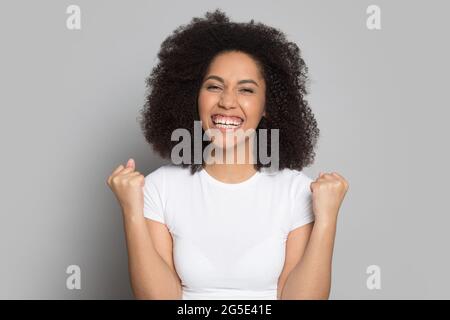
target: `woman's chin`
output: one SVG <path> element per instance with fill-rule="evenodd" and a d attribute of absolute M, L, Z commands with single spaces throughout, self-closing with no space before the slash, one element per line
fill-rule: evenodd
<path fill-rule="evenodd" d="M 240 147 L 245 148 L 244 139 L 241 139 L 237 140 L 236 136 L 234 140 L 235 141 L 229 141 L 225 140 L 215 141 L 212 142 L 217 149 L 221 149 L 224 151 L 228 150 L 233 149 L 233 150 Z"/>

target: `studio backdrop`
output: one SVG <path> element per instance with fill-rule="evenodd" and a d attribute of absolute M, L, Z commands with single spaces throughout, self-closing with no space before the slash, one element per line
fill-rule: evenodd
<path fill-rule="evenodd" d="M 448 299 L 450 278 L 449 237 L 449 151 L 448 144 L 450 45 L 448 40 L 450 3 L 445 1 L 355 1 L 346 0 L 336 1 L 86 1 L 19 1 L 7 0 L 0 3 L 0 25 L 1 45 L 0 64 L 1 148 L 0 299 L 133 299 L 128 272 L 126 243 L 120 207 L 105 181 L 114 168 L 132 158 L 136 160 L 137 170 L 146 175 L 167 162 L 158 156 L 144 138 L 137 119 L 148 94 L 145 81 L 156 64 L 161 42 L 179 26 L 220 7 L 235 22 L 257 21 L 280 29 L 301 49 L 310 80 L 306 98 L 317 120 L 320 133 L 314 164 L 303 170 L 309 177 L 316 177 L 320 171 L 338 171 L 350 182 L 350 189 L 340 209 L 333 260 L 331 299 Z M 73 286 L 71 276 L 79 275 L 79 286 Z"/>

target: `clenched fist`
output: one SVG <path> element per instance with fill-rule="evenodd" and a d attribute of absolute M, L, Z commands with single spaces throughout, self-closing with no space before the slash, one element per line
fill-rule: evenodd
<path fill-rule="evenodd" d="M 145 183 L 145 177 L 139 172 L 135 170 L 135 163 L 133 159 L 129 159 L 125 168 L 121 165 L 115 169 L 107 181 L 108 185 L 114 193 L 123 211 L 143 210 L 144 203 L 143 196 L 143 187 Z"/>
<path fill-rule="evenodd" d="M 312 192 L 313 211 L 317 222 L 336 222 L 339 209 L 347 191 L 349 186 L 347 181 L 342 176 L 334 172 L 332 173 L 320 173 L 318 178 L 309 185 Z"/>

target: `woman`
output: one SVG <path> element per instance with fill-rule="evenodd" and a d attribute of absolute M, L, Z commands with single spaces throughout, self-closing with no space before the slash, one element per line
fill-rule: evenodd
<path fill-rule="evenodd" d="M 172 152 L 179 142 L 172 138 L 173 132 L 180 128 L 195 136 L 195 121 L 201 121 L 202 136 L 208 138 L 200 143 L 201 162 L 191 161 L 162 166 L 145 177 L 137 171 L 133 159 L 115 169 L 107 181 L 122 207 L 129 259 L 129 269 L 133 291 L 137 299 L 328 299 L 331 285 L 331 266 L 338 211 L 348 188 L 348 182 L 338 173 L 320 173 L 315 181 L 302 172 L 303 168 L 313 162 L 315 146 L 319 133 L 314 116 L 303 97 L 306 93 L 307 68 L 300 56 L 300 50 L 278 30 L 260 23 L 232 23 L 223 12 L 217 10 L 201 18 L 194 18 L 191 23 L 180 27 L 163 42 L 158 57 L 160 61 L 147 80 L 150 91 L 142 114 L 141 125 L 146 139 L 162 157 L 174 159 L 178 152 Z M 247 137 L 215 135 L 228 132 L 266 129 L 279 139 L 268 139 L 268 151 L 279 151 L 276 170 L 265 170 L 269 166 L 250 150 L 251 140 Z M 231 162 L 220 161 L 224 156 L 243 147 L 246 155 L 243 162 L 233 156 Z M 198 153 L 183 149 L 183 159 L 194 160 Z M 195 141 L 187 141 L 194 151 Z M 215 147 L 212 152 L 205 152 L 211 145 Z"/>

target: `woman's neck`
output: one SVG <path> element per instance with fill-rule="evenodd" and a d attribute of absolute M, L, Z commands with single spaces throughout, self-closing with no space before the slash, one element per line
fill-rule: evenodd
<path fill-rule="evenodd" d="M 205 164 L 204 169 L 209 174 L 216 179 L 225 183 L 239 183 L 244 181 L 252 177 L 257 171 L 254 164 L 219 164 L 213 163 L 215 164 Z"/>
<path fill-rule="evenodd" d="M 211 163 L 204 163 L 203 167 L 207 172 L 209 174 L 216 179 L 225 183 L 240 183 L 250 178 L 257 172 L 254 161 L 254 154 L 249 150 L 252 150 L 252 145 L 247 139 L 243 144 L 234 146 L 234 151 L 232 156 L 233 160 L 229 162 L 225 161 L 227 149 L 222 149 L 222 160 L 214 161 Z M 237 149 L 239 147 L 244 147 L 244 159 L 239 159 Z M 215 157 L 215 152 L 213 152 L 213 157 Z"/>

